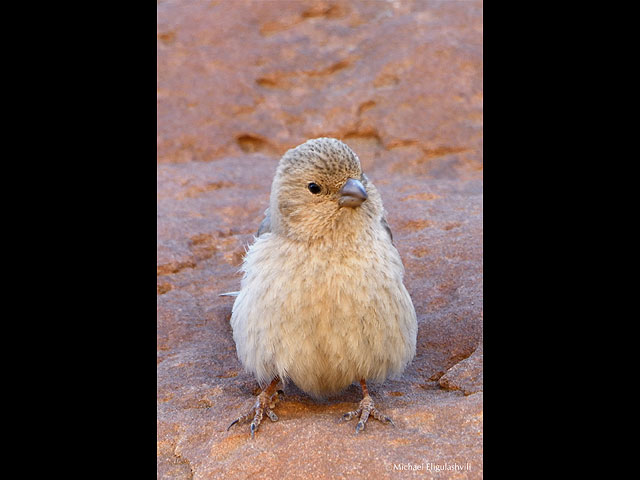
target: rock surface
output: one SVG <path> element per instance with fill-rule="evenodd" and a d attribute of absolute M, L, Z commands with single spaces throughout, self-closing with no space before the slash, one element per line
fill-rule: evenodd
<path fill-rule="evenodd" d="M 483 344 L 481 343 L 476 349 L 471 356 L 455 365 L 444 374 L 439 380 L 440 386 L 448 390 L 460 390 L 467 395 L 481 391 L 483 387 Z"/>
<path fill-rule="evenodd" d="M 482 1 L 368 1 L 270 1 L 158 2 L 157 9 L 157 390 L 158 478 L 367 478 L 482 478 Z M 396 429 L 371 419 L 363 433 L 354 435 L 355 424 L 337 421 L 361 399 L 358 384 L 323 402 L 314 401 L 291 384 L 276 409 L 279 422 L 264 421 L 253 441 L 246 425 L 225 430 L 232 419 L 251 404 L 258 385 L 237 360 L 229 322 L 233 299 L 217 294 L 239 289 L 239 266 L 267 207 L 270 185 L 279 156 L 288 149 L 317 136 L 339 137 L 358 153 L 366 173 L 381 191 L 394 239 L 406 267 L 405 282 L 416 307 L 419 325 L 417 355 L 401 379 L 370 386 L 378 406 L 395 419 Z"/>

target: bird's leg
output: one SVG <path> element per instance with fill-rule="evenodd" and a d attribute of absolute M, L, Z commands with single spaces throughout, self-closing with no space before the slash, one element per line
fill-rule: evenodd
<path fill-rule="evenodd" d="M 281 389 L 276 391 L 276 387 L 280 379 L 276 376 L 268 386 L 259 394 L 253 407 L 244 415 L 242 415 L 232 422 L 227 429 L 227 432 L 235 423 L 243 423 L 252 418 L 253 419 L 250 426 L 251 436 L 253 438 L 265 412 L 272 422 L 278 421 L 277 415 L 272 410 L 278 400 L 278 396 L 283 393 Z"/>
<path fill-rule="evenodd" d="M 358 409 L 347 413 L 342 416 L 342 420 L 347 421 L 355 417 L 359 416 L 360 420 L 356 426 L 356 434 L 365 427 L 365 425 L 370 415 L 376 419 L 385 423 L 389 423 L 395 426 L 391 418 L 383 414 L 377 409 L 375 408 L 373 400 L 369 394 L 368 391 L 365 379 L 363 377 L 360 382 L 363 392 L 363 398 L 360 403 Z"/>

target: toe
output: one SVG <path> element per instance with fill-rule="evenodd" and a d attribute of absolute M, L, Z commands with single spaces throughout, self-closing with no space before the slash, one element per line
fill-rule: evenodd
<path fill-rule="evenodd" d="M 265 411 L 267 415 L 272 422 L 274 422 L 278 421 L 278 416 L 271 410 L 269 409 Z"/>
<path fill-rule="evenodd" d="M 360 431 L 364 429 L 369 416 L 370 412 L 367 408 L 362 410 L 362 416 L 361 414 L 360 420 L 356 426 L 356 434 L 360 432 Z"/>
<path fill-rule="evenodd" d="M 348 421 L 355 417 L 359 416 L 362 411 L 363 410 L 359 409 L 357 410 L 348 412 L 342 415 L 341 420 L 342 421 Z"/>
<path fill-rule="evenodd" d="M 375 409 L 372 409 L 371 415 L 376 419 L 386 424 L 389 423 L 395 427 L 395 424 L 391 418 L 383 414 L 378 410 L 374 408 Z"/>

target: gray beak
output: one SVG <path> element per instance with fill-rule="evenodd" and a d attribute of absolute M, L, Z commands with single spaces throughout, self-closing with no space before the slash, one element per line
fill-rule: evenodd
<path fill-rule="evenodd" d="M 347 207 L 354 208 L 361 205 L 368 197 L 368 196 L 364 187 L 360 181 L 352 178 L 349 178 L 345 184 L 339 192 L 340 196 L 339 203 L 340 207 Z"/>

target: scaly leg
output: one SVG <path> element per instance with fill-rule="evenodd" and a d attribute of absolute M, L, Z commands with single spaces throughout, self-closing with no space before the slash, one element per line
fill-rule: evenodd
<path fill-rule="evenodd" d="M 369 394 L 368 391 L 365 379 L 363 377 L 360 382 L 363 392 L 363 398 L 360 403 L 358 409 L 347 413 L 342 416 L 342 421 L 348 421 L 357 416 L 359 416 L 360 420 L 356 426 L 356 434 L 360 432 L 364 427 L 370 415 L 371 415 L 376 419 L 385 423 L 389 423 L 394 426 L 395 425 L 391 418 L 383 414 L 375 408 L 373 400 Z"/>
<path fill-rule="evenodd" d="M 243 423 L 253 418 L 250 426 L 251 436 L 253 438 L 258 427 L 262 420 L 264 412 L 265 412 L 272 422 L 279 420 L 277 416 L 272 410 L 278 400 L 278 395 L 284 393 L 280 390 L 276 391 L 276 386 L 280 380 L 279 377 L 275 377 L 272 381 L 257 397 L 256 402 L 246 415 L 242 415 L 232 422 L 227 429 L 227 431 L 234 425 L 237 423 Z"/>

